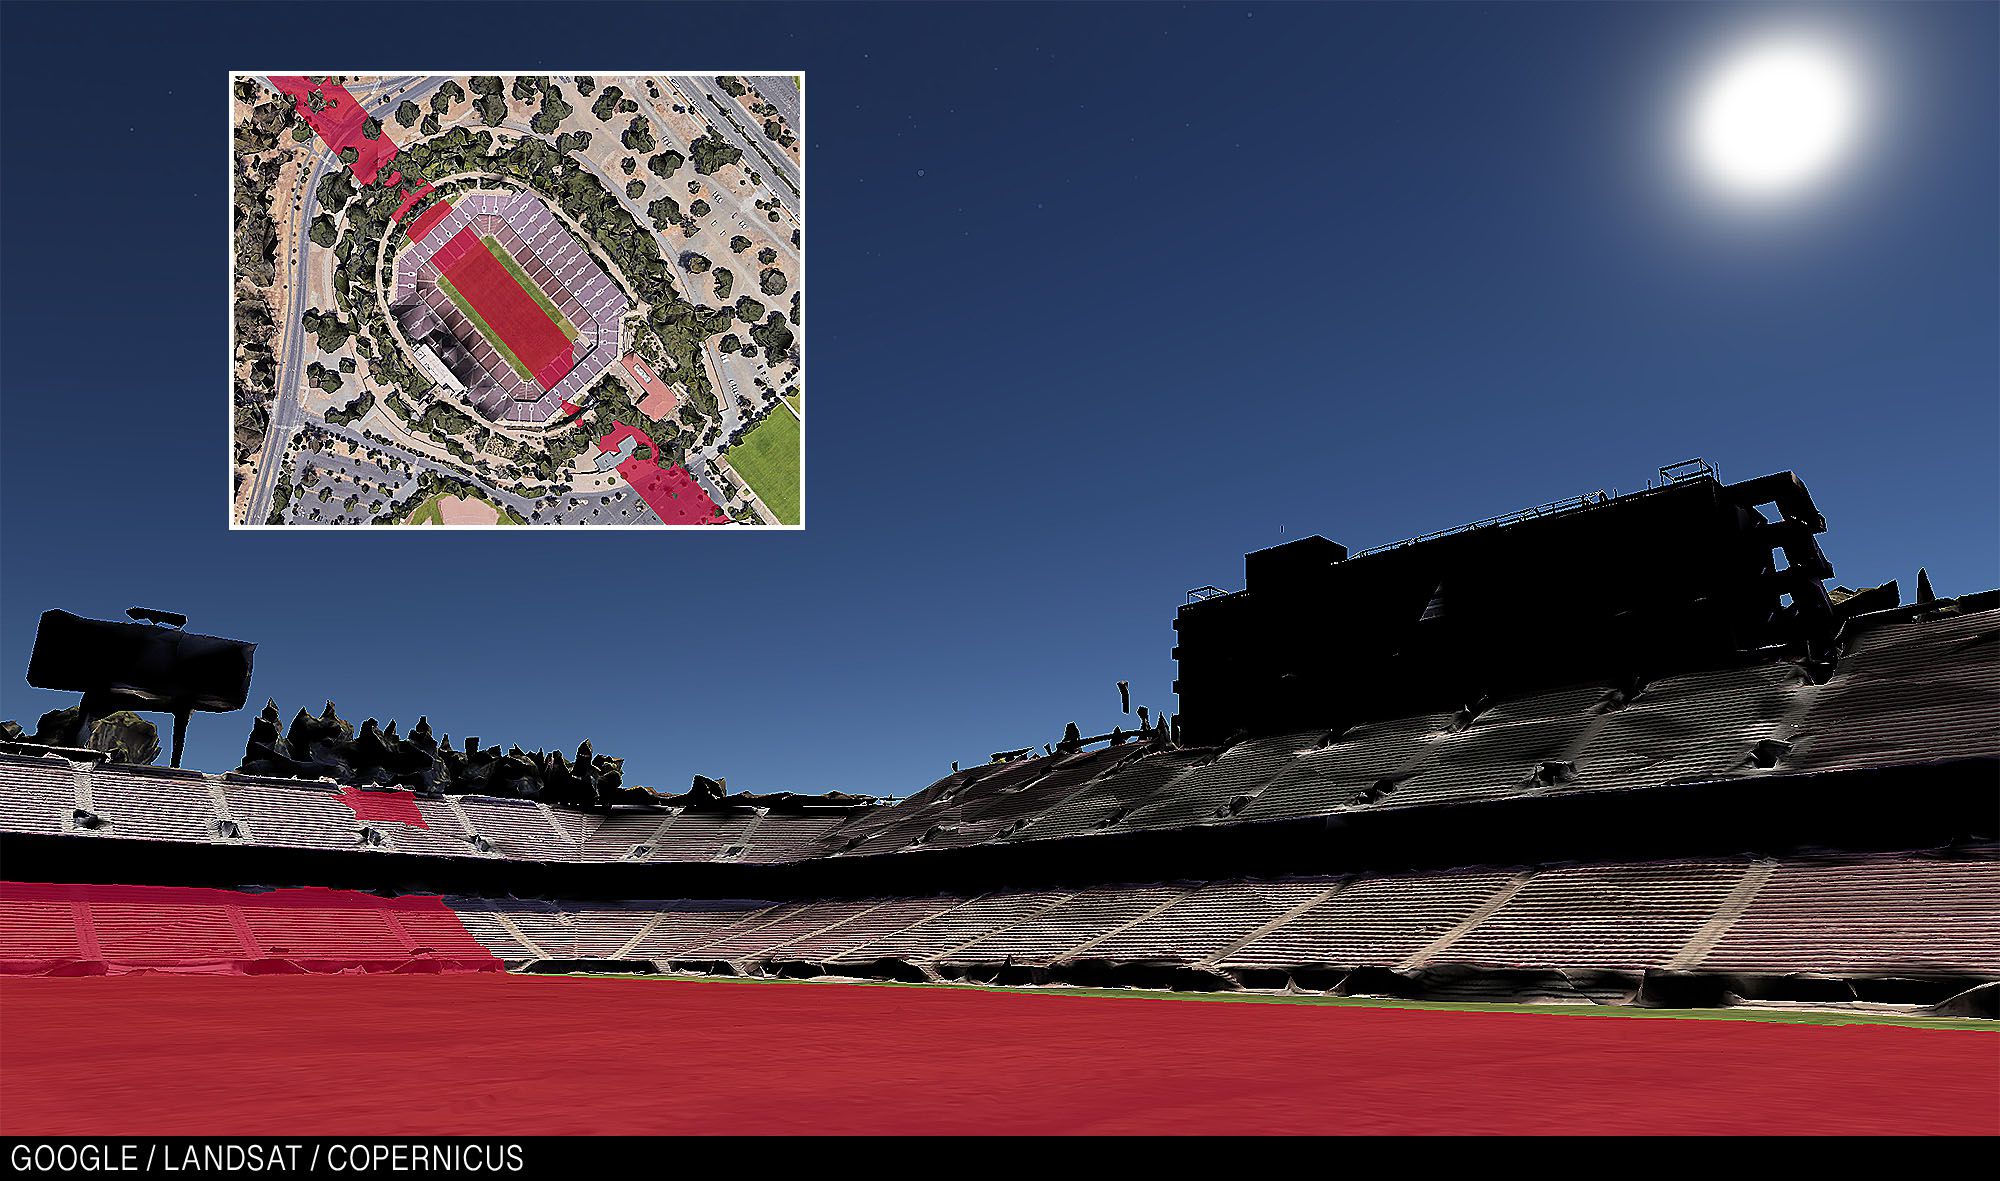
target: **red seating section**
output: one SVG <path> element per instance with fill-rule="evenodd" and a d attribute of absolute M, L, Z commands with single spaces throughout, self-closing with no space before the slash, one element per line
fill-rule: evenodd
<path fill-rule="evenodd" d="M 468 932 L 455 913 L 437 896 L 380 897 L 359 892 L 311 887 L 254 892 L 182 887 L 0 882 L 0 974 L 112 974 L 135 970 L 226 973 L 305 971 L 501 971 L 503 964 Z"/>

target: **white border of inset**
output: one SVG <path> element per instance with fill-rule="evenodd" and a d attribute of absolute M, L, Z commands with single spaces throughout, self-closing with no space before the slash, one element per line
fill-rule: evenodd
<path fill-rule="evenodd" d="M 806 136 L 807 113 L 806 72 L 801 69 L 679 69 L 649 72 L 629 69 L 541 69 L 420 70 L 330 70 L 326 69 L 228 70 L 223 88 L 228 197 L 223 210 L 226 320 L 225 390 L 228 406 L 223 465 L 225 515 L 230 531 L 285 532 L 324 531 L 371 535 L 402 532 L 421 536 L 438 531 L 476 532 L 532 529 L 610 535 L 634 531 L 669 531 L 742 534 L 804 531 L 807 524 L 807 416 L 804 393 L 807 364 L 807 331 L 803 325 L 807 289 L 807 237 L 805 232 L 808 146 Z M 234 144 L 233 90 L 239 78 L 264 79 L 274 75 L 456 79 L 477 74 L 495 74 L 507 79 L 530 71 L 573 80 L 577 75 L 668 79 L 694 77 L 794 77 L 798 78 L 800 126 L 794 129 L 800 138 L 798 213 L 798 285 L 801 315 L 794 327 L 800 359 L 798 369 L 799 405 L 794 412 L 800 424 L 799 524 L 761 524 L 679 525 L 663 523 L 622 525 L 436 525 L 417 527 L 398 525 L 277 524 L 238 522 L 234 509 L 235 339 L 234 290 L 236 276 L 234 219 L 236 176 Z M 313 140 L 315 154 L 328 155 L 322 141 Z"/>

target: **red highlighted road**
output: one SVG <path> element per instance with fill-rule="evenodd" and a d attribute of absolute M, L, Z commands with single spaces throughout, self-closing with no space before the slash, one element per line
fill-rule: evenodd
<path fill-rule="evenodd" d="M 543 391 L 552 388 L 574 365 L 572 343 L 538 302 L 528 294 L 471 228 L 461 230 L 438 250 L 433 260 L 450 282 L 533 375 Z"/>
<path fill-rule="evenodd" d="M 318 86 L 304 76 L 271 76 L 270 80 L 281 92 L 294 99 L 296 109 L 329 148 L 337 153 L 344 148 L 354 148 L 358 158 L 349 166 L 357 181 L 364 185 L 373 184 L 382 165 L 394 156 L 397 149 L 385 130 L 378 128 L 378 137 L 371 140 L 363 132 L 367 111 L 342 85 L 328 81 Z M 318 96 L 319 111 L 313 109 L 315 92 Z"/>
<path fill-rule="evenodd" d="M 606 453 L 615 452 L 627 437 L 635 437 L 647 446 L 652 457 L 644 459 L 634 456 L 620 463 L 616 470 L 665 524 L 677 525 L 726 523 L 727 518 L 708 495 L 686 470 L 678 465 L 662 468 L 657 461 L 661 452 L 648 434 L 619 421 L 612 432 L 598 441 L 599 448 Z"/>
<path fill-rule="evenodd" d="M 427 976 L 128 977 L 0 980 L 8 1034 L 0 1043 L 0 1132 L 10 1135 L 332 1134 L 1073 1133 L 1986 1133 L 2000 1132 L 2000 1034 L 1976 1031 L 1631 1017 L 1436 1011 L 853 986 L 578 979 L 490 974 Z M 621 1062 L 625 1086 L 601 1086 L 606 1062 Z"/>

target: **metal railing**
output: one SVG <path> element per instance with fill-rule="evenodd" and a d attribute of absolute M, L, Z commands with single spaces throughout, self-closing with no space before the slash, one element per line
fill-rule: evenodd
<path fill-rule="evenodd" d="M 1358 558 L 1462 533 L 1558 515 L 1607 503 L 1616 498 L 1615 494 L 1601 489 L 1574 497 L 1543 504 L 1354 552 L 1350 557 Z"/>
<path fill-rule="evenodd" d="M 1356 551 L 1349 556 L 1357 558 L 1479 529 L 1495 527 L 1564 514 L 1609 503 L 1621 497 L 1617 490 L 1599 490 L 1426 534 Z M 1698 456 L 1658 468 L 1658 483 L 1649 481 L 1645 489 L 1631 494 L 1636 496 L 1665 487 L 1703 480 L 1720 481 L 1719 467 Z"/>

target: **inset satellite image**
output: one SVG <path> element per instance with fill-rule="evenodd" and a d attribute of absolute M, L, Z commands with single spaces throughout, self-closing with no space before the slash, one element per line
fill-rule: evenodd
<path fill-rule="evenodd" d="M 803 522 L 803 75 L 237 75 L 232 76 L 233 271 L 232 526 L 800 526 Z"/>

